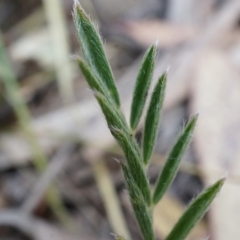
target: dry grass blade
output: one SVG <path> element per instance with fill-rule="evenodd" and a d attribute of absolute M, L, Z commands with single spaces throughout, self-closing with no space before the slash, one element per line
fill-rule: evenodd
<path fill-rule="evenodd" d="M 15 112 L 23 132 L 30 146 L 33 157 L 33 162 L 37 171 L 41 173 L 46 169 L 47 165 L 47 159 L 43 151 L 40 146 L 35 134 L 32 129 L 31 124 L 31 117 L 27 107 L 19 91 L 19 88 L 17 80 L 7 55 L 5 51 L 3 41 L 0 32 L 0 65 L 1 63 L 0 73 L 5 88 L 7 93 L 7 97 Z M 62 223 L 66 223 L 65 219 L 69 218 L 65 211 L 59 195 L 58 194 L 57 189 L 53 188 L 47 192 L 47 199 L 51 207 Z"/>
<path fill-rule="evenodd" d="M 127 227 L 121 208 L 118 197 L 113 184 L 111 183 L 113 182 L 110 175 L 109 171 L 106 165 L 102 159 L 97 159 L 99 160 L 94 159 L 94 164 L 93 162 L 92 167 L 98 188 L 102 197 L 108 217 L 110 223 L 115 233 L 120 234 L 126 238 L 126 239 L 131 240 L 131 236 Z"/>
<path fill-rule="evenodd" d="M 49 26 L 49 32 L 51 36 L 52 42 L 52 47 L 53 51 L 55 68 L 56 72 L 58 85 L 60 92 L 62 98 L 65 103 L 68 103 L 72 101 L 74 97 L 73 82 L 73 73 L 69 57 L 70 53 L 70 49 L 69 42 L 67 38 L 68 34 L 67 33 L 67 28 L 64 14 L 64 10 L 62 6 L 62 2 L 58 0 L 53 0 L 49 1 L 45 0 L 43 2 Z"/>

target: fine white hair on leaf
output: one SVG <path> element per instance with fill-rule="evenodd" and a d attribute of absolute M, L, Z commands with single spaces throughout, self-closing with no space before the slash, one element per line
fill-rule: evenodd
<path fill-rule="evenodd" d="M 72 0 L 74 1 L 73 8 L 73 12 L 75 12 L 77 7 L 80 8 L 83 13 L 88 16 L 88 15 L 83 8 L 79 1 L 80 0 Z"/>
<path fill-rule="evenodd" d="M 226 172 L 222 174 L 222 178 L 226 179 L 228 176 L 228 171 L 226 171 Z"/>
<path fill-rule="evenodd" d="M 75 60 L 79 59 L 79 56 L 75 54 L 69 54 L 69 59 L 71 60 Z"/>
<path fill-rule="evenodd" d="M 167 75 L 168 74 L 170 70 L 171 66 L 169 64 L 166 70 Z"/>
<path fill-rule="evenodd" d="M 74 7 L 75 7 L 79 4 L 80 5 L 79 1 L 77 0 L 73 0 L 74 2 Z"/>
<path fill-rule="evenodd" d="M 159 39 L 154 43 L 156 44 L 154 44 L 156 48 L 157 48 L 157 47 L 159 43 Z"/>

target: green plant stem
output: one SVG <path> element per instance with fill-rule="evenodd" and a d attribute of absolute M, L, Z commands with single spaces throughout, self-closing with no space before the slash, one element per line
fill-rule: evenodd
<path fill-rule="evenodd" d="M 130 135 L 130 130 L 126 124 L 124 116 L 113 106 L 109 104 L 105 97 L 98 93 L 99 94 L 95 94 L 95 95 L 104 114 L 109 128 L 112 134 L 122 148 L 126 158 L 128 166 L 131 172 L 133 178 L 142 193 L 145 200 L 148 205 L 152 204 L 151 203 L 151 194 L 149 185 L 148 180 L 143 169 L 142 163 L 142 159 L 140 151 L 136 142 Z"/>
<path fill-rule="evenodd" d="M 154 234 L 152 220 L 152 216 L 150 216 L 148 206 L 147 206 L 142 194 L 140 190 L 137 185 L 136 185 L 131 173 L 130 169 L 128 169 L 128 167 L 122 163 L 121 163 L 123 171 L 130 197 L 131 204 L 133 208 L 135 215 L 136 218 L 142 233 L 144 240 L 154 240 Z"/>

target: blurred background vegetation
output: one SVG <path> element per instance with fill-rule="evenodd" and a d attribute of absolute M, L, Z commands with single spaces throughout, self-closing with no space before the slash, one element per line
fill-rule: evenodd
<path fill-rule="evenodd" d="M 134 219 L 118 162 L 114 160 L 123 157 L 122 153 L 109 133 L 102 115 L 89 89 L 74 60 L 74 56 L 81 53 L 72 20 L 72 0 L 0 0 L 0 173 L 0 239 L 7 240 L 29 239 L 46 240 L 54 239 L 63 240 L 103 240 L 114 239 L 113 233 L 121 233 L 131 239 L 142 239 Z M 180 171 L 169 192 L 157 207 L 154 216 L 155 230 L 159 239 L 164 239 L 186 206 L 197 193 L 227 172 L 228 179 L 221 193 L 206 216 L 189 236 L 189 240 L 200 239 L 208 236 L 213 240 L 235 240 L 240 234 L 240 186 L 240 112 L 240 0 L 81 0 L 81 4 L 98 26 L 105 43 L 105 47 L 121 94 L 125 114 L 129 116 L 131 94 L 143 54 L 148 47 L 158 40 L 158 52 L 155 75 L 158 76 L 170 66 L 164 110 L 152 165 L 149 170 L 149 176 L 151 183 L 155 181 L 167 154 L 184 124 L 191 115 L 200 112 L 200 116 L 193 142 L 185 155 Z M 136 136 L 141 142 L 141 128 Z"/>

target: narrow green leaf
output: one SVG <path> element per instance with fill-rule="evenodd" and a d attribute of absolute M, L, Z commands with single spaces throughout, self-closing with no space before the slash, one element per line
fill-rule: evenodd
<path fill-rule="evenodd" d="M 108 126 L 110 130 L 113 128 L 117 128 L 121 129 L 126 132 L 129 132 L 127 124 L 125 119 L 121 112 L 113 105 L 106 99 L 107 98 L 100 93 L 96 92 L 95 91 L 95 96 L 101 108 L 107 122 Z"/>
<path fill-rule="evenodd" d="M 86 79 L 88 84 L 93 91 L 100 93 L 104 96 L 106 100 L 108 100 L 111 104 L 112 102 L 112 100 L 109 92 L 106 88 L 104 84 L 91 72 L 91 70 L 87 64 L 79 57 L 77 58 L 78 64 L 85 78 Z"/>
<path fill-rule="evenodd" d="M 160 113 L 162 108 L 164 97 L 166 85 L 166 73 L 164 73 L 159 79 L 153 91 L 149 106 L 146 117 L 144 126 L 143 139 L 143 160 L 146 165 L 148 163 L 153 151 L 155 144 L 156 136 L 160 117 Z"/>
<path fill-rule="evenodd" d="M 84 76 L 88 83 L 88 84 L 92 90 L 103 94 L 105 96 L 106 94 L 104 90 L 104 86 L 101 85 L 101 81 L 95 76 L 94 76 L 89 67 L 81 58 L 77 58 L 78 64 Z"/>
<path fill-rule="evenodd" d="M 225 180 L 225 178 L 218 180 L 215 184 L 214 184 L 208 188 L 195 199 L 189 206 L 185 212 L 182 216 L 178 221 L 170 233 L 165 240 L 183 240 L 186 238 L 190 231 L 196 224 L 204 215 L 208 209 L 209 206 L 217 194 L 220 190 Z"/>
<path fill-rule="evenodd" d="M 153 196 L 153 203 L 155 204 L 162 198 L 164 194 L 167 190 L 174 179 L 178 170 L 179 165 L 182 157 L 191 140 L 198 116 L 199 115 L 196 115 L 190 120 L 184 129 L 179 136 L 170 153 L 161 173 L 158 178 Z"/>
<path fill-rule="evenodd" d="M 129 170 L 127 166 L 122 163 L 122 168 L 127 185 L 127 186 L 129 193 L 132 206 L 138 223 L 142 233 L 144 240 L 154 240 L 154 233 L 151 219 L 149 215 L 148 208 L 139 189 L 134 180 L 131 174 L 131 170 Z"/>
<path fill-rule="evenodd" d="M 137 127 L 139 122 L 145 105 L 148 92 L 151 81 L 153 74 L 154 66 L 156 51 L 156 44 L 155 44 L 147 51 L 144 57 L 135 85 L 132 102 L 131 108 L 130 123 L 132 130 L 135 130 Z"/>
<path fill-rule="evenodd" d="M 115 137 L 119 144 L 122 148 L 126 158 L 128 167 L 131 172 L 133 179 L 140 190 L 147 205 L 151 205 L 151 193 L 147 177 L 146 176 L 142 165 L 141 156 L 139 149 L 135 140 L 131 136 L 120 129 L 114 128 L 112 128 L 111 131 L 114 137 Z"/>
<path fill-rule="evenodd" d="M 120 106 L 120 100 L 119 96 L 114 79 L 110 66 L 105 53 L 101 38 L 96 28 L 87 15 L 84 11 L 79 2 L 75 1 L 74 9 L 73 10 L 73 14 L 74 20 L 78 35 L 82 48 L 85 59 L 93 72 L 99 78 L 109 91 L 112 98 L 113 102 L 115 102 L 118 107 Z"/>

